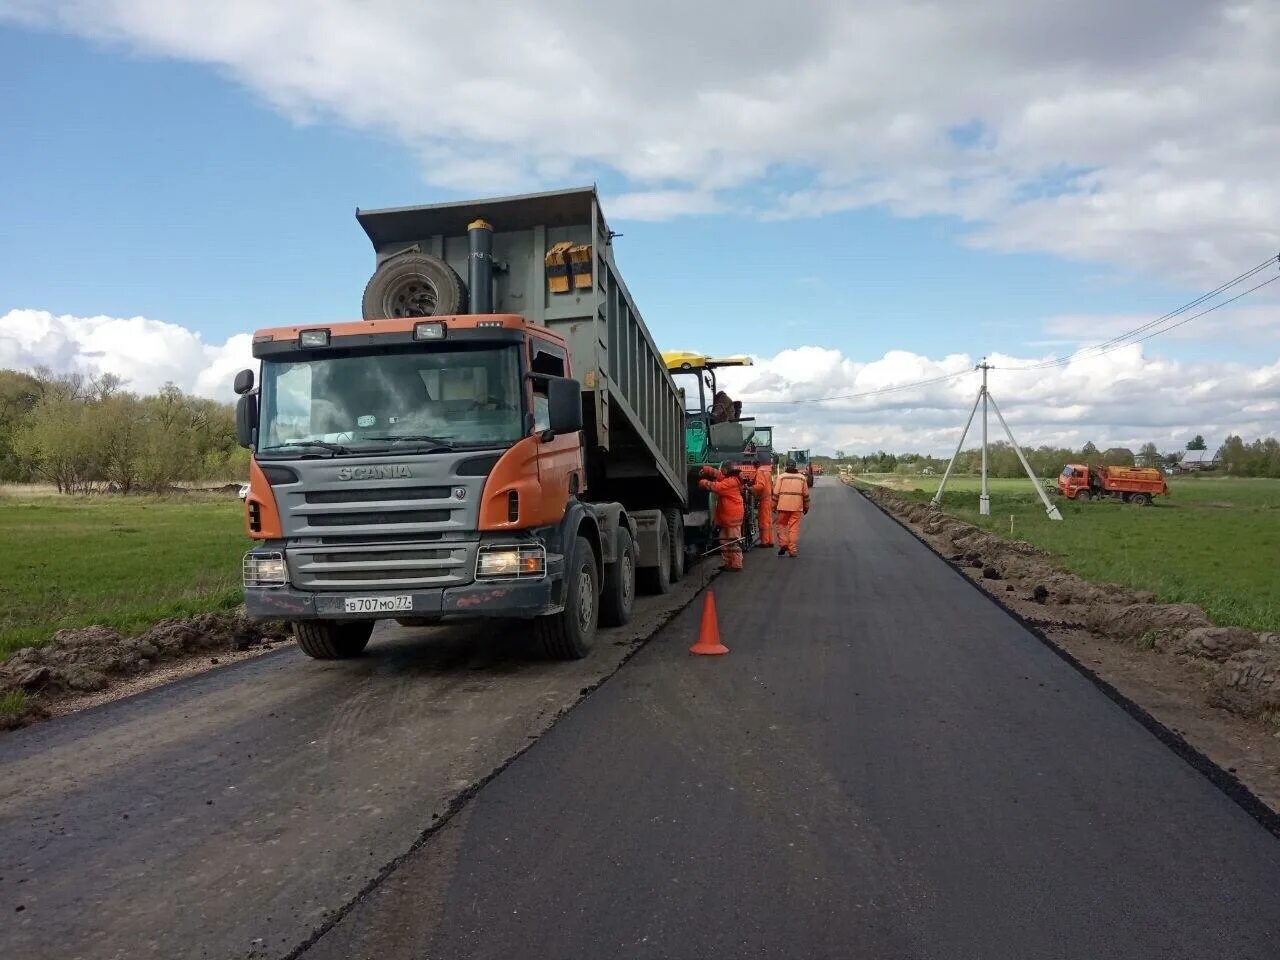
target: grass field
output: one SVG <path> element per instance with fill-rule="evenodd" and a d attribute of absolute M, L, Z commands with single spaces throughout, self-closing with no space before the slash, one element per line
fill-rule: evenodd
<path fill-rule="evenodd" d="M 1280 632 L 1280 480 L 1215 477 L 1170 477 L 1171 496 L 1146 509 L 1113 502 L 1074 503 L 1051 495 L 1064 516 L 1064 523 L 1050 521 L 1028 480 L 991 480 L 991 517 L 978 516 L 978 478 L 962 477 L 949 481 L 942 505 L 947 512 L 1001 535 L 1030 541 L 1058 558 L 1066 568 L 1088 579 L 1152 590 L 1164 601 L 1198 603 L 1216 623 Z M 879 483 L 909 498 L 927 502 L 936 490 L 939 478 L 866 475 L 858 479 Z"/>
<path fill-rule="evenodd" d="M 226 496 L 181 496 L 169 498 L 103 497 L 70 498 L 0 492 L 0 658 L 18 648 L 43 642 L 59 628 L 103 624 L 125 631 L 141 629 L 161 619 L 234 606 L 240 599 L 240 560 L 246 545 L 239 500 Z"/>

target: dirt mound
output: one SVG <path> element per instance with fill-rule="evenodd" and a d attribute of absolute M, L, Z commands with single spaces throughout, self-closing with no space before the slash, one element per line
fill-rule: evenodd
<path fill-rule="evenodd" d="M 1210 681 L 1210 702 L 1238 714 L 1253 718 L 1274 717 L 1280 710 L 1280 651 L 1273 647 L 1245 650 L 1232 655 Z"/>
<path fill-rule="evenodd" d="M 1124 639 L 1138 639 L 1149 635 L 1181 637 L 1187 631 L 1212 627 L 1211 623 L 1200 608 L 1191 604 L 1132 603 L 1123 605 L 1103 604 L 1093 606 L 1088 610 L 1084 621 L 1089 628 L 1097 633 Z"/>
<path fill-rule="evenodd" d="M 1214 625 L 1199 606 L 1182 603 L 1158 603 L 1152 592 L 1089 582 L 1060 568 L 1051 558 L 1026 541 L 1007 541 L 928 505 L 906 500 L 881 487 L 858 488 L 869 498 L 918 533 L 942 555 L 964 570 L 971 579 L 992 593 L 1059 608 L 1043 622 L 1073 623 L 1095 635 L 1200 664 L 1209 672 L 1209 702 L 1247 718 L 1280 716 L 1280 635 Z"/>
<path fill-rule="evenodd" d="M 218 651 L 245 650 L 256 645 L 288 639 L 287 626 L 281 623 L 254 623 L 244 616 L 243 607 L 231 612 L 209 613 L 190 618 L 163 620 L 139 635 L 127 637 L 108 627 L 96 626 L 58 631 L 45 646 L 20 649 L 0 665 L 0 696 L 21 690 L 23 709 L 16 714 L 0 716 L 0 729 L 16 727 L 46 715 L 49 705 L 61 698 L 105 689 L 113 682 L 150 671 L 157 663 Z"/>

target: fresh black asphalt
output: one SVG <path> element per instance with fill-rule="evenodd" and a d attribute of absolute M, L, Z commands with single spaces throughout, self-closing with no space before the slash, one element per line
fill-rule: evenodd
<path fill-rule="evenodd" d="M 622 669 L 485 788 L 302 955 L 319 958 L 805 958 L 913 958 L 1189 960 L 1280 958 L 1280 842 L 1074 669 L 892 521 L 848 488 L 820 481 L 796 561 L 754 550 L 743 574 L 713 583 L 728 657 L 690 658 L 701 604 L 692 605 Z"/>

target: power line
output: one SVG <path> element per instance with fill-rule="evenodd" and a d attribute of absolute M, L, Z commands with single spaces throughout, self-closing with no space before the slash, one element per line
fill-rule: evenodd
<path fill-rule="evenodd" d="M 1029 371 L 1065 366 L 1075 361 L 1104 356 L 1123 347 L 1140 343 L 1177 328 L 1226 306 L 1280 279 L 1279 274 L 1211 307 L 1166 326 L 1160 326 L 1247 280 L 1273 264 L 1280 263 L 1280 255 L 1269 257 L 1254 267 L 1174 310 L 1148 322 L 1077 353 L 1029 365 L 998 368 L 1011 371 Z M 948 382 L 969 375 L 979 367 L 954 373 L 852 394 L 788 400 L 750 400 L 752 407 L 787 406 L 865 399 Z"/>
<path fill-rule="evenodd" d="M 752 407 L 807 404 L 862 399 L 942 383 L 973 374 L 974 368 L 926 379 L 853 394 L 789 400 L 749 401 Z"/>
<path fill-rule="evenodd" d="M 1174 329 L 1238 300 L 1280 278 L 1278 275 L 1210 308 L 1167 326 L 1159 326 L 1202 304 L 1252 277 L 1272 264 L 1280 263 L 1280 255 L 1270 257 L 1249 270 L 1172 311 L 1144 324 L 1073 354 L 1029 365 L 1001 368 L 1013 371 L 1024 371 L 1044 369 L 1068 365 L 1072 362 L 1106 355 L 1125 346 L 1137 344 Z"/>
<path fill-rule="evenodd" d="M 1226 306 L 1280 279 L 1280 274 L 1254 286 L 1237 295 L 1219 303 L 1207 309 L 1168 326 L 1114 347 L 1097 355 L 1103 355 L 1125 346 L 1143 342 L 1161 334 L 1165 333 Z"/>

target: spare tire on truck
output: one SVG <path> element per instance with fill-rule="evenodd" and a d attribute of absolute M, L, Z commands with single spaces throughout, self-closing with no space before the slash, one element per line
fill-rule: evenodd
<path fill-rule="evenodd" d="M 444 316 L 465 313 L 468 305 L 468 291 L 459 274 L 442 259 L 413 248 L 406 252 L 392 256 L 379 265 L 365 288 L 362 305 L 363 319 L 370 320 L 415 317 Z"/>

